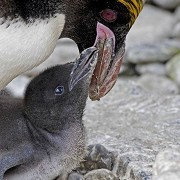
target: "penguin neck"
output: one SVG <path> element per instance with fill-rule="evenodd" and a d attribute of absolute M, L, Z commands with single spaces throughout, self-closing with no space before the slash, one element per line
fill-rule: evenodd
<path fill-rule="evenodd" d="M 50 133 L 58 133 L 65 129 L 67 129 L 73 124 L 80 125 L 82 124 L 82 120 L 83 114 L 84 109 L 80 110 L 81 109 L 77 109 L 75 112 L 74 108 L 58 108 L 58 105 L 56 108 L 50 109 L 45 108 L 40 105 L 39 104 L 38 108 L 36 107 L 32 109 L 32 106 L 31 108 L 27 107 L 25 111 L 25 116 L 28 121 L 35 127 L 39 129 L 43 129 Z"/>

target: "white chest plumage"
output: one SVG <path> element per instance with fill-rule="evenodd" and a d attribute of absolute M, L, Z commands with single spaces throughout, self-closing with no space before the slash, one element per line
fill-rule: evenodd
<path fill-rule="evenodd" d="M 4 19 L 0 17 L 0 90 L 6 86 L 11 80 L 20 74 L 26 71 L 31 69 L 46 60 L 53 51 L 56 45 L 58 39 L 63 29 L 65 21 L 65 18 L 63 14 L 60 14 L 53 18 L 43 20 L 37 19 L 34 23 L 28 24 L 22 21 L 17 19 L 12 21 L 7 21 L 3 23 Z"/>

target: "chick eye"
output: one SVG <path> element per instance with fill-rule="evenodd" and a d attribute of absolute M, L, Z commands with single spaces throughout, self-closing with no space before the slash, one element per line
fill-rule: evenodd
<path fill-rule="evenodd" d="M 112 10 L 113 9 L 104 9 L 106 10 L 102 10 L 100 13 L 101 18 L 108 22 L 112 22 L 116 21 L 117 17 L 117 12 Z"/>
<path fill-rule="evenodd" d="M 58 86 L 55 90 L 55 95 L 62 95 L 64 92 L 64 86 Z"/>

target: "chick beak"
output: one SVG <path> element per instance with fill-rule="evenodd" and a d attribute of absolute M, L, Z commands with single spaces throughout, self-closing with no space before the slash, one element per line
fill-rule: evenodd
<path fill-rule="evenodd" d="M 113 32 L 107 27 L 100 23 L 98 23 L 97 26 L 97 35 L 96 40 L 94 45 L 98 50 L 98 58 L 97 62 L 91 81 L 89 89 L 89 96 L 91 100 L 99 100 L 109 92 L 112 88 L 117 80 L 124 54 L 124 47 L 123 47 L 118 51 L 119 53 L 115 55 L 115 36 Z"/>
<path fill-rule="evenodd" d="M 69 90 L 71 91 L 76 84 L 85 77 L 88 76 L 89 80 L 90 79 L 92 75 L 95 68 L 97 62 L 98 52 L 97 48 L 95 47 L 92 47 L 85 49 L 76 60 L 74 63 L 74 65 L 71 72 L 70 77 Z"/>

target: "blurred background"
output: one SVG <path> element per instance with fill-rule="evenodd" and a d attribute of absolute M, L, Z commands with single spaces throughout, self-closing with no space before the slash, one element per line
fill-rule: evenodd
<path fill-rule="evenodd" d="M 180 93 L 180 0 L 149 0 L 145 6 L 142 12 L 129 33 L 126 42 L 126 55 L 121 69 L 120 78 L 135 81 L 147 90 L 153 93 L 168 94 L 176 94 Z M 25 88 L 31 79 L 31 78 L 35 76 L 48 67 L 58 64 L 65 63 L 72 61 L 78 56 L 78 49 L 75 43 L 69 39 L 63 39 L 58 42 L 56 49 L 53 54 L 49 57 L 47 61 L 31 71 L 24 74 L 18 77 L 14 80 L 7 86 L 7 90 L 12 94 L 17 97 L 22 97 Z"/>

